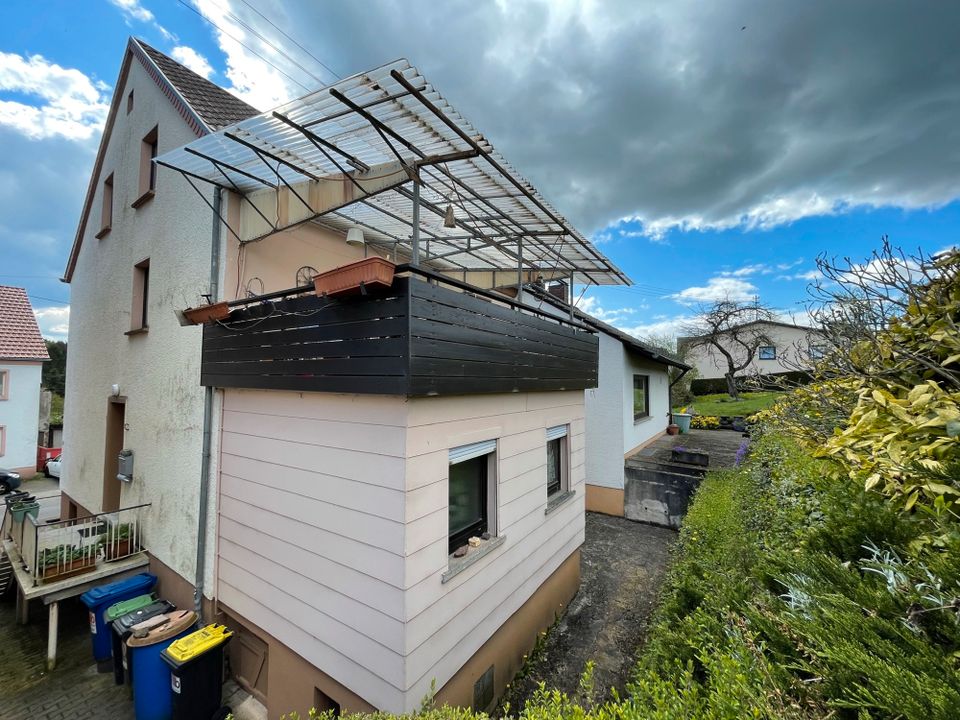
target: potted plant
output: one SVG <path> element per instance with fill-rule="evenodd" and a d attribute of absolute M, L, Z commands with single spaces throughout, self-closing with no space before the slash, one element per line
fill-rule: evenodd
<path fill-rule="evenodd" d="M 34 500 L 19 500 L 10 506 L 10 512 L 15 522 L 22 522 L 27 514 L 36 519 L 39 511 L 39 503 Z"/>
<path fill-rule="evenodd" d="M 55 547 L 45 549 L 40 553 L 38 567 L 40 580 L 47 581 L 63 579 L 86 572 L 94 568 L 96 563 L 95 547 L 91 546 L 86 548 L 66 544 L 62 544 Z"/>
<path fill-rule="evenodd" d="M 674 436 L 679 434 L 680 428 L 676 423 L 672 423 L 667 426 L 666 431 L 668 435 Z"/>
<path fill-rule="evenodd" d="M 100 542 L 104 549 L 104 558 L 108 561 L 129 556 L 138 550 L 134 536 L 133 528 L 130 523 L 121 523 L 109 527 Z"/>

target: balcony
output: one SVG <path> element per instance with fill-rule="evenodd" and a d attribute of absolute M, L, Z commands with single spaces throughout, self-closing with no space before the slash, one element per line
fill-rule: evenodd
<path fill-rule="evenodd" d="M 587 326 L 438 274 L 401 265 L 389 290 L 341 299 L 304 294 L 305 287 L 237 303 L 228 318 L 204 326 L 201 383 L 205 386 L 421 396 L 587 389 L 597 385 L 598 339 Z"/>

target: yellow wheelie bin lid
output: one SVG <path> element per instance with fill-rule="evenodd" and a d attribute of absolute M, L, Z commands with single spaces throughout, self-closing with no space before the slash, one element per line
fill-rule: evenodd
<path fill-rule="evenodd" d="M 174 642 L 162 653 L 179 665 L 189 661 L 227 641 L 234 634 L 224 625 L 220 625 L 213 623 L 182 637 Z"/>

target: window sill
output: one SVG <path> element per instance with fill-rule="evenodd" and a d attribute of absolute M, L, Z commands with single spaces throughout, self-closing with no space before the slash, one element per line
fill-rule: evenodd
<path fill-rule="evenodd" d="M 494 550 L 502 545 L 506 539 L 504 535 L 501 535 L 482 542 L 481 546 L 474 548 L 470 548 L 467 555 L 462 558 L 454 558 L 450 555 L 448 569 L 442 576 L 441 583 L 445 583 L 471 566 Z"/>
<path fill-rule="evenodd" d="M 559 493 L 548 499 L 546 508 L 544 512 L 545 516 L 550 514 L 565 504 L 575 496 L 576 492 L 575 490 L 569 490 L 564 492 Z"/>
<path fill-rule="evenodd" d="M 635 417 L 634 420 L 634 425 L 637 425 L 650 420 L 652 416 L 650 415 L 645 415 L 647 416 L 639 417 L 640 418 Z"/>
<path fill-rule="evenodd" d="M 131 203 L 131 207 L 135 209 L 140 207 L 150 200 L 155 196 L 155 191 L 151 189 L 144 192 L 141 196 Z"/>
<path fill-rule="evenodd" d="M 110 233 L 112 227 L 108 225 L 103 228 L 97 233 L 95 234 L 95 238 L 99 240 L 103 238 Z"/>
<path fill-rule="evenodd" d="M 149 326 L 144 326 L 139 328 L 129 330 L 124 333 L 127 336 L 133 336 L 138 335 L 145 334 L 149 331 Z"/>

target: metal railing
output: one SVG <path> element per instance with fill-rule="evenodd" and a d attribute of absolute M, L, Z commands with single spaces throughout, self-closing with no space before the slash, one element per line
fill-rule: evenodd
<path fill-rule="evenodd" d="M 34 584 L 47 583 L 79 575 L 94 569 L 102 564 L 132 556 L 144 550 L 142 542 L 144 508 L 150 507 L 149 503 L 78 518 L 45 522 L 29 514 L 20 519 L 13 518 L 9 509 L 4 522 L 4 533 L 17 547 L 24 570 L 33 578 Z"/>

